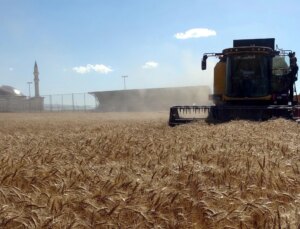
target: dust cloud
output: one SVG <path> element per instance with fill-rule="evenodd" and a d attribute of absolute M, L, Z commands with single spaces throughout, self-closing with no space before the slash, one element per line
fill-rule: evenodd
<path fill-rule="evenodd" d="M 97 92 L 93 93 L 97 98 L 99 102 L 99 111 L 108 112 L 135 112 L 168 111 L 171 106 L 182 105 L 192 106 L 193 105 L 208 105 L 211 103 L 208 98 L 211 91 L 208 86 L 192 86 L 190 87 L 164 88 L 156 89 L 150 89 L 128 90 L 119 91 Z"/>

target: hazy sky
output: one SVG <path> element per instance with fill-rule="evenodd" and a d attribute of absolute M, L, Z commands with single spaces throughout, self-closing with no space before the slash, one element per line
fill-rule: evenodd
<path fill-rule="evenodd" d="M 33 74 L 34 60 L 38 63 L 40 74 L 40 95 L 52 94 L 115 90 L 123 89 L 123 80 L 122 75 L 127 75 L 126 82 L 127 89 L 199 85 L 211 85 L 213 77 L 211 69 L 214 64 L 210 63 L 208 71 L 201 71 L 201 59 L 204 52 L 219 52 L 223 49 L 232 46 L 232 39 L 261 38 L 275 37 L 279 47 L 294 50 L 300 56 L 299 28 L 300 16 L 300 0 L 254 0 L 250 1 L 234 0 L 224 1 L 216 0 L 64 0 L 0 0 L 0 84 L 13 86 L 21 90 L 24 94 L 28 94 L 28 81 L 33 81 Z"/>

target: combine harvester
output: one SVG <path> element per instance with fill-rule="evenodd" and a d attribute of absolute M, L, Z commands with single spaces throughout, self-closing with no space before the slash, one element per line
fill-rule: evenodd
<path fill-rule="evenodd" d="M 298 70 L 297 59 L 294 52 L 290 50 L 274 49 L 275 38 L 269 38 L 267 39 L 257 39 L 233 40 L 233 48 L 224 49 L 221 53 L 204 53 L 202 61 L 202 70 L 206 70 L 206 61 L 208 57 L 214 56 L 220 58 L 214 69 L 214 79 L 213 94 L 209 96 L 215 105 L 209 106 L 174 106 L 170 108 L 169 125 L 173 126 L 181 124 L 204 119 L 210 122 L 224 122 L 237 119 L 258 120 L 266 120 L 275 117 L 280 117 L 297 120 L 300 118 L 300 107 L 296 98 L 296 89 L 295 85 Z"/>

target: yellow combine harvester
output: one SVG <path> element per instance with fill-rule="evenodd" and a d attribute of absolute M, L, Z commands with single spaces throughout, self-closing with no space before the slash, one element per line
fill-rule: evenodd
<path fill-rule="evenodd" d="M 205 119 L 209 121 L 228 121 L 234 119 L 265 120 L 274 117 L 281 117 L 293 119 L 300 119 L 300 106 L 298 106 L 298 101 L 293 97 L 296 91 L 295 84 L 298 72 L 297 59 L 294 52 L 290 50 L 274 49 L 275 38 L 268 38 L 266 39 L 257 39 L 233 40 L 233 47 L 225 49 L 220 53 L 204 53 L 202 61 L 202 70 L 206 70 L 206 61 L 208 57 L 214 56 L 220 58 L 214 69 L 214 83 L 213 94 L 209 96 L 215 105 L 209 106 L 174 106 L 170 108 L 169 126 L 173 126 L 201 119 Z"/>

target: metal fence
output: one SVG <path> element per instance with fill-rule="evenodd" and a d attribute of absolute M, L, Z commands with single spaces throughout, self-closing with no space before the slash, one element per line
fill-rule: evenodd
<path fill-rule="evenodd" d="M 92 95 L 88 93 L 74 93 L 70 94 L 65 94 L 47 95 L 43 95 L 44 99 L 44 111 L 51 111 L 55 112 L 62 111 L 90 111 L 94 110 L 98 107 L 98 103 L 96 98 Z"/>

